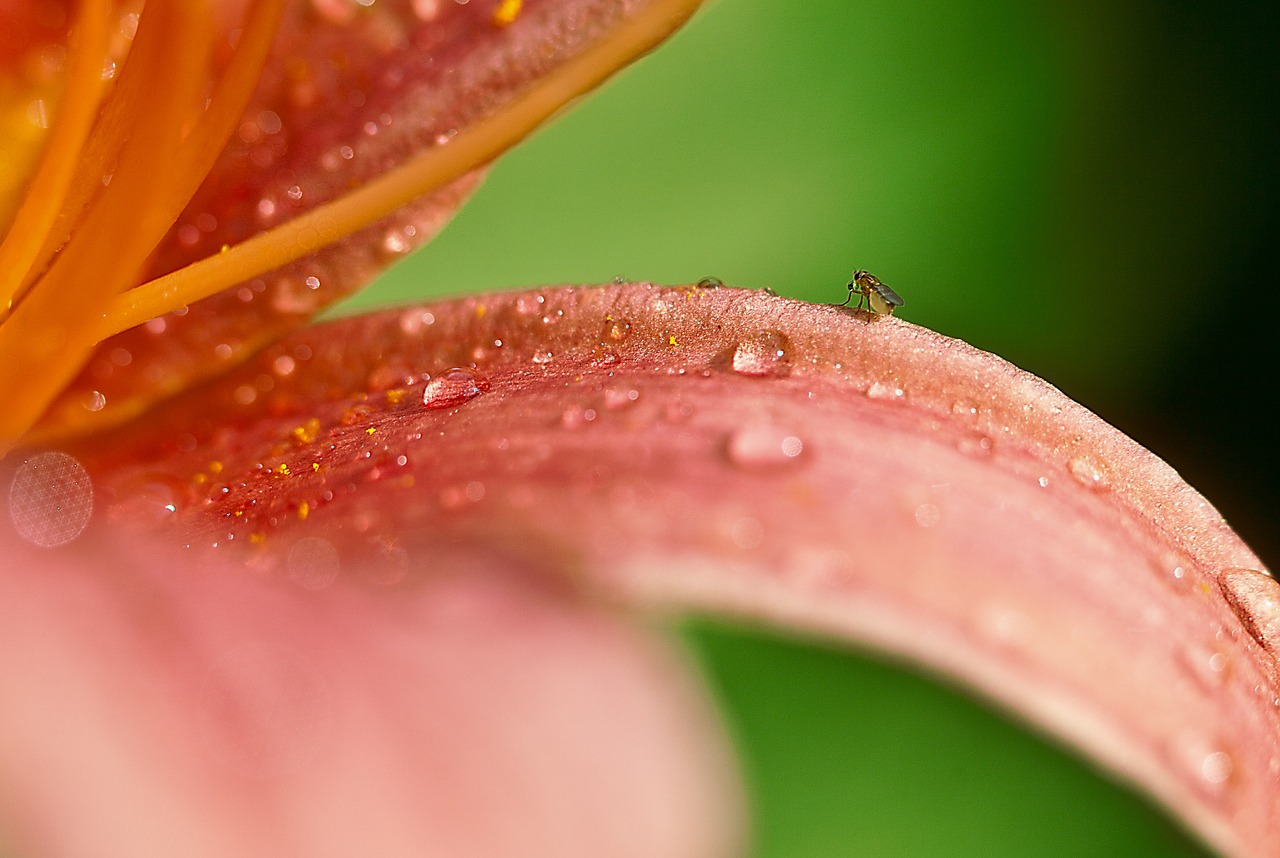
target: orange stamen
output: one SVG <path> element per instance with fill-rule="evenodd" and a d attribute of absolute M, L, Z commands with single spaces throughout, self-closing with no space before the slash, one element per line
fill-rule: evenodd
<path fill-rule="evenodd" d="M 69 72 L 62 108 L 58 115 L 48 144 L 25 192 L 22 204 L 0 248 L 0 319 L 7 316 L 29 272 L 37 260 L 43 239 L 49 232 L 67 195 L 80 160 L 80 154 L 96 116 L 104 84 L 102 70 L 107 48 L 108 20 L 112 8 L 108 0 L 86 0 L 80 19 L 69 40 Z"/>
<path fill-rule="evenodd" d="M 447 145 L 435 147 L 344 195 L 235 246 L 135 288 L 117 298 L 101 319 L 96 335 L 103 338 L 189 304 L 309 254 L 387 216 L 426 193 L 484 165 L 544 123 L 566 104 L 594 88 L 623 64 L 654 47 L 692 14 L 700 0 L 658 0 L 642 15 L 624 22 L 609 38 L 563 64 L 489 116 L 460 131 Z"/>
<path fill-rule="evenodd" d="M 10 277 L 22 281 L 10 316 L 0 328 L 0 389 L 8 406 L 0 415 L 0 441 L 10 442 L 26 430 L 81 367 L 98 341 L 96 322 L 115 297 L 135 282 L 143 263 L 187 203 L 223 146 L 254 90 L 274 34 L 283 0 L 265 0 L 251 6 L 233 65 L 216 86 L 209 108 L 205 109 L 215 37 L 208 2 L 185 1 L 148 3 L 139 20 L 137 36 L 116 85 L 110 90 L 87 140 L 81 135 L 74 176 L 62 200 L 49 201 L 40 214 L 45 230 L 26 228 L 14 253 L 29 261 L 28 271 Z M 99 50 L 72 63 L 96 63 L 99 77 L 105 53 Z M 86 0 L 81 13 L 91 16 L 94 0 Z M 154 97 L 155 87 L 164 86 L 165 98 Z M 74 43 L 91 51 L 88 37 Z M 57 170 L 64 179 L 69 167 L 60 163 Z"/>

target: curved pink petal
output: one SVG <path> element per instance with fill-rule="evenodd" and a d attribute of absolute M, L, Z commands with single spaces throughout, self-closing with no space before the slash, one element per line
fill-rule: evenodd
<path fill-rule="evenodd" d="M 739 614 L 873 644 L 955 677 L 1080 748 L 1169 807 L 1212 844 L 1232 855 L 1275 855 L 1280 838 L 1280 702 L 1277 586 L 1212 507 L 1162 462 L 1048 385 L 989 355 L 899 320 L 732 289 L 633 285 L 484 296 L 346 320 L 292 335 L 228 377 L 176 400 L 138 425 L 78 451 L 100 483 L 113 526 L 151 520 L 153 532 L 191 544 L 193 557 L 234 556 L 275 581 L 297 575 L 297 547 L 324 545 L 345 566 L 373 554 L 387 557 L 410 592 L 431 579 L 443 559 L 476 549 L 544 559 L 577 588 L 636 606 Z"/>

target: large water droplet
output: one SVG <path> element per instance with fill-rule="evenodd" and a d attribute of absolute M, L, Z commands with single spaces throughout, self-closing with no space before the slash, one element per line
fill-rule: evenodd
<path fill-rule="evenodd" d="M 104 393 L 97 390 L 93 390 L 84 395 L 82 402 L 83 407 L 90 412 L 98 412 L 104 409 L 108 401 Z"/>
<path fill-rule="evenodd" d="M 777 331 L 763 330 L 738 343 L 732 356 L 732 369 L 741 375 L 760 377 L 785 375 L 788 370 L 787 341 L 784 335 Z"/>
<path fill-rule="evenodd" d="M 1080 456 L 1071 459 L 1067 464 L 1068 470 L 1076 481 L 1094 491 L 1106 491 L 1110 486 L 1110 481 L 1106 469 L 1092 457 Z"/>
<path fill-rule="evenodd" d="M 444 408 L 460 404 L 474 398 L 489 389 L 488 381 L 479 373 L 469 368 L 452 368 L 430 379 L 424 387 L 423 403 L 426 408 Z"/>
<path fill-rule="evenodd" d="M 28 542 L 41 547 L 54 547 L 68 543 L 80 535 L 87 525 L 93 511 L 93 496 L 91 480 L 86 470 L 73 456 L 60 452 L 43 452 L 26 459 L 14 475 L 9 494 L 10 515 L 17 533 Z"/>
<path fill-rule="evenodd" d="M 1218 577 L 1220 588 L 1250 635 L 1272 655 L 1280 657 L 1280 583 L 1265 573 L 1249 569 L 1234 568 L 1223 571 Z"/>
<path fill-rule="evenodd" d="M 735 464 L 746 467 L 764 467 L 790 464 L 799 460 L 804 448 L 803 440 L 795 433 L 769 423 L 757 423 L 740 428 L 729 436 L 726 449 L 728 457 Z"/>

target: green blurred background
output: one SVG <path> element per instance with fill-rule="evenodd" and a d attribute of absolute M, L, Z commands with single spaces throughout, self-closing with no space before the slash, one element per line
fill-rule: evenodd
<path fill-rule="evenodd" d="M 1048 380 L 1166 459 L 1218 506 L 1269 565 L 1280 559 L 1280 435 L 1274 425 L 1280 346 L 1272 329 L 1280 314 L 1277 196 L 1280 159 L 1280 3 L 1228 2 L 945 3 L 717 0 L 663 48 L 501 161 L 486 184 L 441 237 L 358 298 L 355 306 L 529 285 L 627 278 L 686 283 L 706 276 L 816 301 L 842 301 L 851 269 L 866 267 L 905 296 L 904 317 L 996 353 Z M 724 702 L 755 798 L 759 856 L 1180 855 L 1199 851 L 1157 814 L 1072 759 L 946 689 L 870 659 L 698 622 L 683 632 Z"/>

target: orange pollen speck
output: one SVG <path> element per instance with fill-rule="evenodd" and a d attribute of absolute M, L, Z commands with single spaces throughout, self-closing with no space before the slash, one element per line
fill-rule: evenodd
<path fill-rule="evenodd" d="M 514 22 L 520 11 L 522 6 L 522 0 L 503 0 L 496 9 L 491 19 L 496 26 L 503 27 L 507 26 Z"/>
<path fill-rule="evenodd" d="M 309 503 L 305 501 L 302 501 L 297 510 L 297 517 L 301 520 L 305 520 L 309 517 L 310 508 Z"/>

